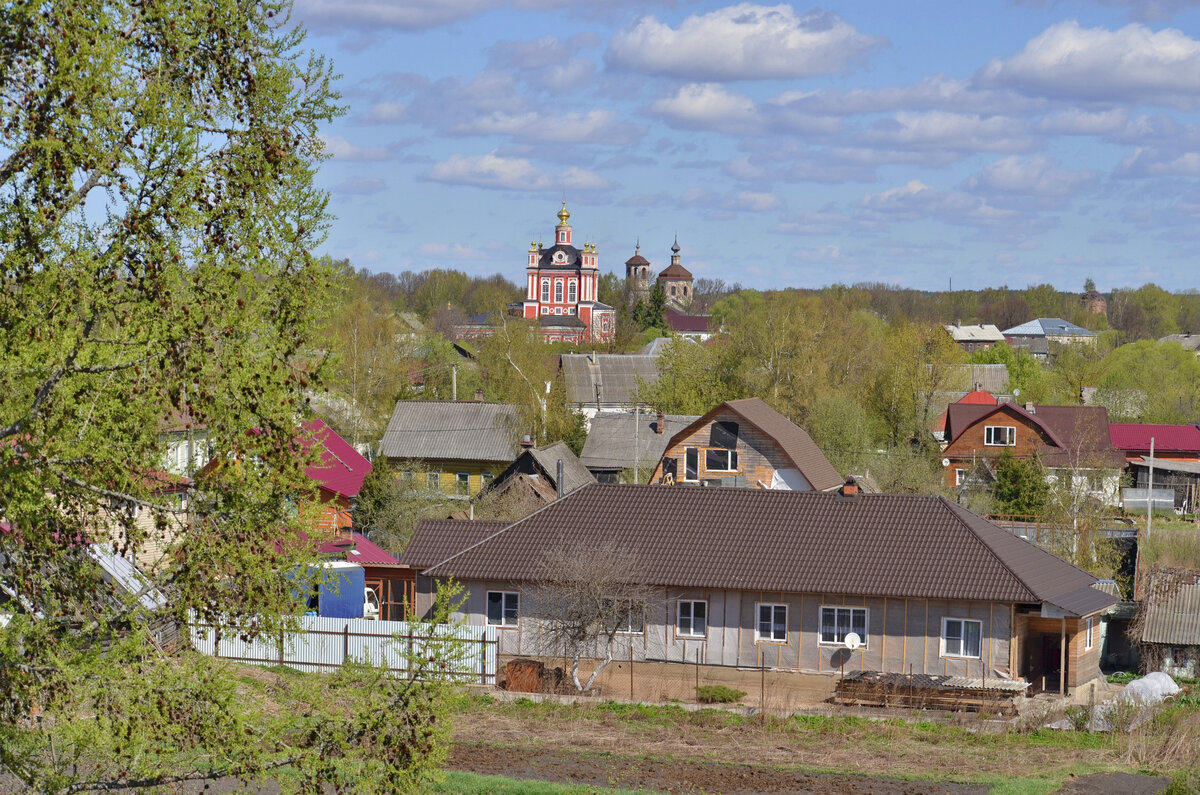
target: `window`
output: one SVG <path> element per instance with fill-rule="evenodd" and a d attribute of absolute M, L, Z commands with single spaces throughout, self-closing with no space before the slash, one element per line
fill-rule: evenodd
<path fill-rule="evenodd" d="M 966 478 L 966 474 L 967 470 L 960 468 L 955 468 L 955 485 L 960 486 L 964 485 Z"/>
<path fill-rule="evenodd" d="M 576 314 L 576 307 L 574 306 L 570 306 L 572 307 L 568 307 L 568 313 L 572 315 Z"/>
<path fill-rule="evenodd" d="M 481 483 L 483 487 L 485 487 L 492 482 L 495 476 L 494 473 L 482 473 L 481 478 Z"/>
<path fill-rule="evenodd" d="M 554 284 L 554 301 L 557 303 L 561 303 L 563 299 L 563 283 L 561 279 L 557 279 Z"/>
<path fill-rule="evenodd" d="M 541 302 L 548 303 L 550 299 L 550 279 L 543 279 L 541 283 Z"/>
<path fill-rule="evenodd" d="M 567 234 L 564 230 L 559 233 L 559 243 L 566 243 L 567 239 Z"/>
<path fill-rule="evenodd" d="M 942 625 L 942 657 L 960 657 L 977 659 L 981 657 L 981 636 L 982 622 L 977 620 L 950 618 L 944 618 Z"/>
<path fill-rule="evenodd" d="M 568 283 L 568 302 L 573 303 L 577 303 L 577 282 L 571 279 Z"/>
<path fill-rule="evenodd" d="M 519 613 L 519 594 L 515 592 L 501 591 L 488 591 L 487 596 L 487 624 L 506 627 L 517 625 Z"/>
<path fill-rule="evenodd" d="M 676 634 L 683 637 L 705 637 L 707 628 L 707 602 L 702 600 L 680 600 L 678 604 L 678 616 Z"/>
<path fill-rule="evenodd" d="M 1016 426 L 985 426 L 985 445 L 990 446 L 1015 446 L 1016 430 Z"/>
<path fill-rule="evenodd" d="M 641 605 L 634 607 L 631 599 L 619 599 L 604 597 L 602 606 L 604 614 L 612 619 L 617 634 L 643 634 L 645 627 L 645 612 Z"/>
<path fill-rule="evenodd" d="M 456 490 L 458 494 L 469 494 L 470 478 L 470 474 L 466 472 L 458 472 L 456 475 Z"/>
<path fill-rule="evenodd" d="M 1089 616 L 1086 620 L 1085 639 L 1085 650 L 1092 650 L 1094 643 L 1094 618 Z"/>
<path fill-rule="evenodd" d="M 857 634 L 865 647 L 867 643 L 867 608 L 839 607 L 829 607 L 821 606 L 821 631 L 820 643 L 825 644 L 844 644 L 846 635 L 852 632 Z"/>
<path fill-rule="evenodd" d="M 698 449 L 694 447 L 687 447 L 685 450 L 685 466 L 684 481 L 698 481 Z"/>
<path fill-rule="evenodd" d="M 547 306 L 542 306 L 541 309 L 541 314 L 545 315 L 550 313 L 549 312 L 549 307 Z"/>
<path fill-rule="evenodd" d="M 736 450 L 708 448 L 705 452 L 705 467 L 707 471 L 737 471 L 738 467 L 738 455 Z"/>
<path fill-rule="evenodd" d="M 787 606 L 782 604 L 765 604 L 761 603 L 757 605 L 758 615 L 755 641 L 778 642 L 787 642 Z"/>
<path fill-rule="evenodd" d="M 440 490 L 440 472 L 428 472 L 426 475 L 426 488 L 434 490 Z"/>

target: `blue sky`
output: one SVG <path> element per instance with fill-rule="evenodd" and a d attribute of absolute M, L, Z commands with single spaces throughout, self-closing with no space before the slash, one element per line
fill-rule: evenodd
<path fill-rule="evenodd" d="M 821 7 L 743 3 L 528 0 L 296 0 L 295 16 L 311 31 L 308 46 L 332 58 L 348 113 L 323 132 L 330 155 L 318 175 L 336 216 L 323 252 L 378 272 L 447 267 L 520 281 L 530 241 L 551 239 L 559 203 L 565 194 L 577 240 L 596 243 L 602 270 L 622 272 L 637 239 L 650 262 L 665 268 L 677 233 L 684 264 L 696 275 L 760 288 L 882 282 L 927 290 L 1046 283 L 1076 291 L 1091 276 L 1102 291 L 1154 282 L 1174 291 L 1200 285 L 1200 0 L 1111 0 L 831 3 Z"/>

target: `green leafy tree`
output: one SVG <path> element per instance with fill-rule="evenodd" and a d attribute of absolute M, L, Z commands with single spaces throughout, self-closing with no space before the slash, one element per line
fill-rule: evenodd
<path fill-rule="evenodd" d="M 658 356 L 659 379 L 653 383 L 639 382 L 636 392 L 637 400 L 667 414 L 702 414 L 723 402 L 741 396 L 736 385 L 729 380 L 729 370 L 723 363 L 719 355 L 719 350 L 680 338 L 674 338 Z"/>
<path fill-rule="evenodd" d="M 1033 459 L 1004 455 L 995 462 L 994 469 L 993 495 L 995 511 L 1002 514 L 1039 517 L 1045 512 L 1050 496 L 1050 488 L 1040 465 Z"/>
<path fill-rule="evenodd" d="M 304 505 L 313 492 L 303 470 L 316 453 L 297 431 L 309 389 L 320 384 L 325 369 L 316 334 L 335 271 L 309 254 L 326 225 L 326 197 L 312 182 L 322 150 L 317 128 L 339 112 L 328 64 L 299 50 L 303 39 L 284 2 L 46 0 L 0 6 L 0 130 L 0 242 L 4 287 L 0 293 L 0 614 L 0 778 L 42 793 L 153 785 L 231 775 L 250 779 L 285 764 L 299 770 L 311 790 L 332 767 L 357 758 L 386 789 L 402 786 L 438 752 L 438 734 L 406 707 L 424 698 L 421 688 L 389 691 L 380 710 L 307 724 L 305 710 L 288 711 L 288 723 L 270 719 L 277 705 L 243 703 L 235 695 L 232 669 L 206 657 L 164 658 L 143 629 L 151 619 L 144 604 L 105 584 L 87 544 L 101 541 L 132 558 L 159 542 L 169 551 L 150 581 L 163 601 L 153 617 L 184 624 L 192 614 L 230 634 L 272 636 L 288 627 L 303 574 L 314 555 L 299 533 L 310 526 Z M 172 538 L 163 531 L 181 520 L 181 505 L 163 494 L 163 420 L 184 409 L 203 426 L 222 460 L 195 483 L 187 509 L 187 530 Z"/>
<path fill-rule="evenodd" d="M 656 282 L 651 286 L 647 300 L 636 302 L 633 313 L 633 319 L 641 329 L 665 329 L 666 325 L 665 320 L 666 296 L 661 283 Z"/>
<path fill-rule="evenodd" d="M 1046 375 L 1042 364 L 1024 348 L 1014 349 L 1006 343 L 1001 342 L 990 348 L 973 353 L 970 358 L 971 364 L 1005 364 L 1009 378 L 1007 386 L 1010 393 L 1019 390 L 1020 402 L 1042 403 L 1048 398 L 1049 390 Z"/>
<path fill-rule="evenodd" d="M 1194 422 L 1200 412 L 1200 360 L 1194 353 L 1173 342 L 1160 343 L 1152 340 L 1143 340 L 1114 349 L 1099 364 L 1099 392 L 1103 398 L 1105 393 L 1132 396 L 1128 400 L 1117 403 L 1124 409 L 1115 411 L 1110 406 L 1110 413 L 1120 420 L 1154 423 L 1179 424 Z"/>

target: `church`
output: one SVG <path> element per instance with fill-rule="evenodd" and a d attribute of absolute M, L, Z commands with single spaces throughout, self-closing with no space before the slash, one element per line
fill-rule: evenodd
<path fill-rule="evenodd" d="M 595 244 L 585 243 L 582 249 L 575 247 L 565 200 L 557 216 L 554 244 L 548 248 L 539 243 L 531 243 L 526 268 L 526 299 L 509 306 L 511 314 L 530 319 L 537 319 L 545 342 L 565 341 L 579 345 L 609 343 L 614 338 L 616 320 L 614 308 L 598 301 L 598 253 Z"/>

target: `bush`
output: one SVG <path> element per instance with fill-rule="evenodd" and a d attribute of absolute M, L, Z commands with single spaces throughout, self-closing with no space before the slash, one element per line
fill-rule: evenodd
<path fill-rule="evenodd" d="M 701 703 L 733 703 L 738 701 L 746 695 L 745 691 L 736 690 L 722 685 L 705 685 L 696 687 L 697 697 Z"/>
<path fill-rule="evenodd" d="M 1125 671 L 1116 672 L 1107 676 L 1107 682 L 1117 684 L 1125 685 L 1139 677 L 1136 673 Z"/>

